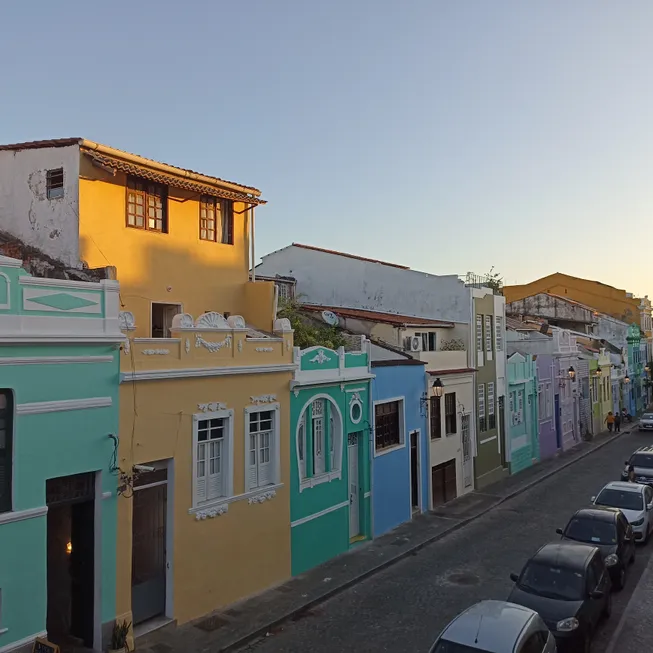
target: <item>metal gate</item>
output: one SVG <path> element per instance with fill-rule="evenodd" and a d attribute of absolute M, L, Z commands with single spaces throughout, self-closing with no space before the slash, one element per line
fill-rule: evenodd
<path fill-rule="evenodd" d="M 132 603 L 133 623 L 137 624 L 165 613 L 166 579 L 166 548 L 167 470 L 163 469 L 139 475 L 138 479 L 134 482 L 133 511 L 132 527 L 133 531 L 132 552 Z"/>
<path fill-rule="evenodd" d="M 473 473 L 472 454 L 470 430 L 470 414 L 463 414 L 461 418 L 462 446 L 463 462 L 463 479 L 464 487 L 467 488 L 473 484 Z"/>

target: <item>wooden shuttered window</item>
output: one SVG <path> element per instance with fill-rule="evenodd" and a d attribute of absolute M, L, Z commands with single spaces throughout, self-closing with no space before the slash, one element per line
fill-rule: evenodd
<path fill-rule="evenodd" d="M 275 432 L 275 415 L 273 410 L 250 412 L 248 425 L 249 433 L 248 490 L 251 490 L 274 483 L 274 463 L 273 458 L 274 438 L 278 436 Z"/>
<path fill-rule="evenodd" d="M 163 233 L 168 233 L 167 211 L 168 213 L 167 187 L 165 186 L 134 177 L 128 177 L 127 184 L 127 197 L 126 210 L 127 226 L 133 228 L 157 231 Z"/>
<path fill-rule="evenodd" d="M 196 503 L 200 503 L 224 496 L 225 492 L 224 485 L 224 477 L 226 448 L 225 443 L 227 423 L 227 418 L 214 418 L 199 421 L 197 428 L 196 495 Z"/>

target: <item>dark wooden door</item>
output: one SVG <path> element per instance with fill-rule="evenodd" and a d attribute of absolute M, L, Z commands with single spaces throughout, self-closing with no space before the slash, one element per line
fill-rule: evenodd
<path fill-rule="evenodd" d="M 133 502 L 132 582 L 132 609 L 134 625 L 165 613 L 166 577 L 166 530 L 167 484 L 165 483 L 139 489 L 135 486 Z"/>
<path fill-rule="evenodd" d="M 413 510 L 419 510 L 419 471 L 418 458 L 419 432 L 413 431 L 410 435 L 410 454 L 411 476 L 411 503 Z"/>
<path fill-rule="evenodd" d="M 86 501 L 71 505 L 71 545 L 70 564 L 72 589 L 71 594 L 71 634 L 83 640 L 85 647 L 93 648 L 94 604 L 94 501 Z"/>
<path fill-rule="evenodd" d="M 456 478 L 456 465 L 455 458 L 432 468 L 432 499 L 433 507 L 439 506 L 457 497 Z"/>

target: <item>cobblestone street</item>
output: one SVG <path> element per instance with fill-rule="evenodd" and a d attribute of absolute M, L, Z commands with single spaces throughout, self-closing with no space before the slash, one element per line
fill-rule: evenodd
<path fill-rule="evenodd" d="M 467 526 L 309 611 L 243 650 L 259 653 L 292 653 L 309 650 L 315 653 L 341 651 L 381 651 L 409 653 L 426 651 L 439 632 L 454 615 L 475 601 L 487 598 L 505 598 L 511 587 L 509 572 L 516 571 L 539 546 L 556 538 L 555 528 L 564 525 L 574 509 L 584 506 L 604 483 L 618 478 L 623 460 L 640 444 L 648 443 L 653 438 L 635 432 L 624 436 L 541 483 L 501 505 Z M 613 616 L 597 635 L 592 653 L 604 651 L 653 549 L 650 545 L 645 549 L 639 548 L 635 566 L 631 569 L 625 591 L 615 595 Z"/>

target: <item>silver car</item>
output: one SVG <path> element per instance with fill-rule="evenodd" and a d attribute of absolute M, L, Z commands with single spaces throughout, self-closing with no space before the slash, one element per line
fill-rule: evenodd
<path fill-rule="evenodd" d="M 460 614 L 445 628 L 431 648 L 429 653 L 557 653 L 555 639 L 537 612 L 525 607 L 504 601 L 486 600 L 475 604 Z"/>
<path fill-rule="evenodd" d="M 647 412 L 642 415 L 639 421 L 639 430 L 642 431 L 649 430 L 653 430 L 653 413 Z"/>

